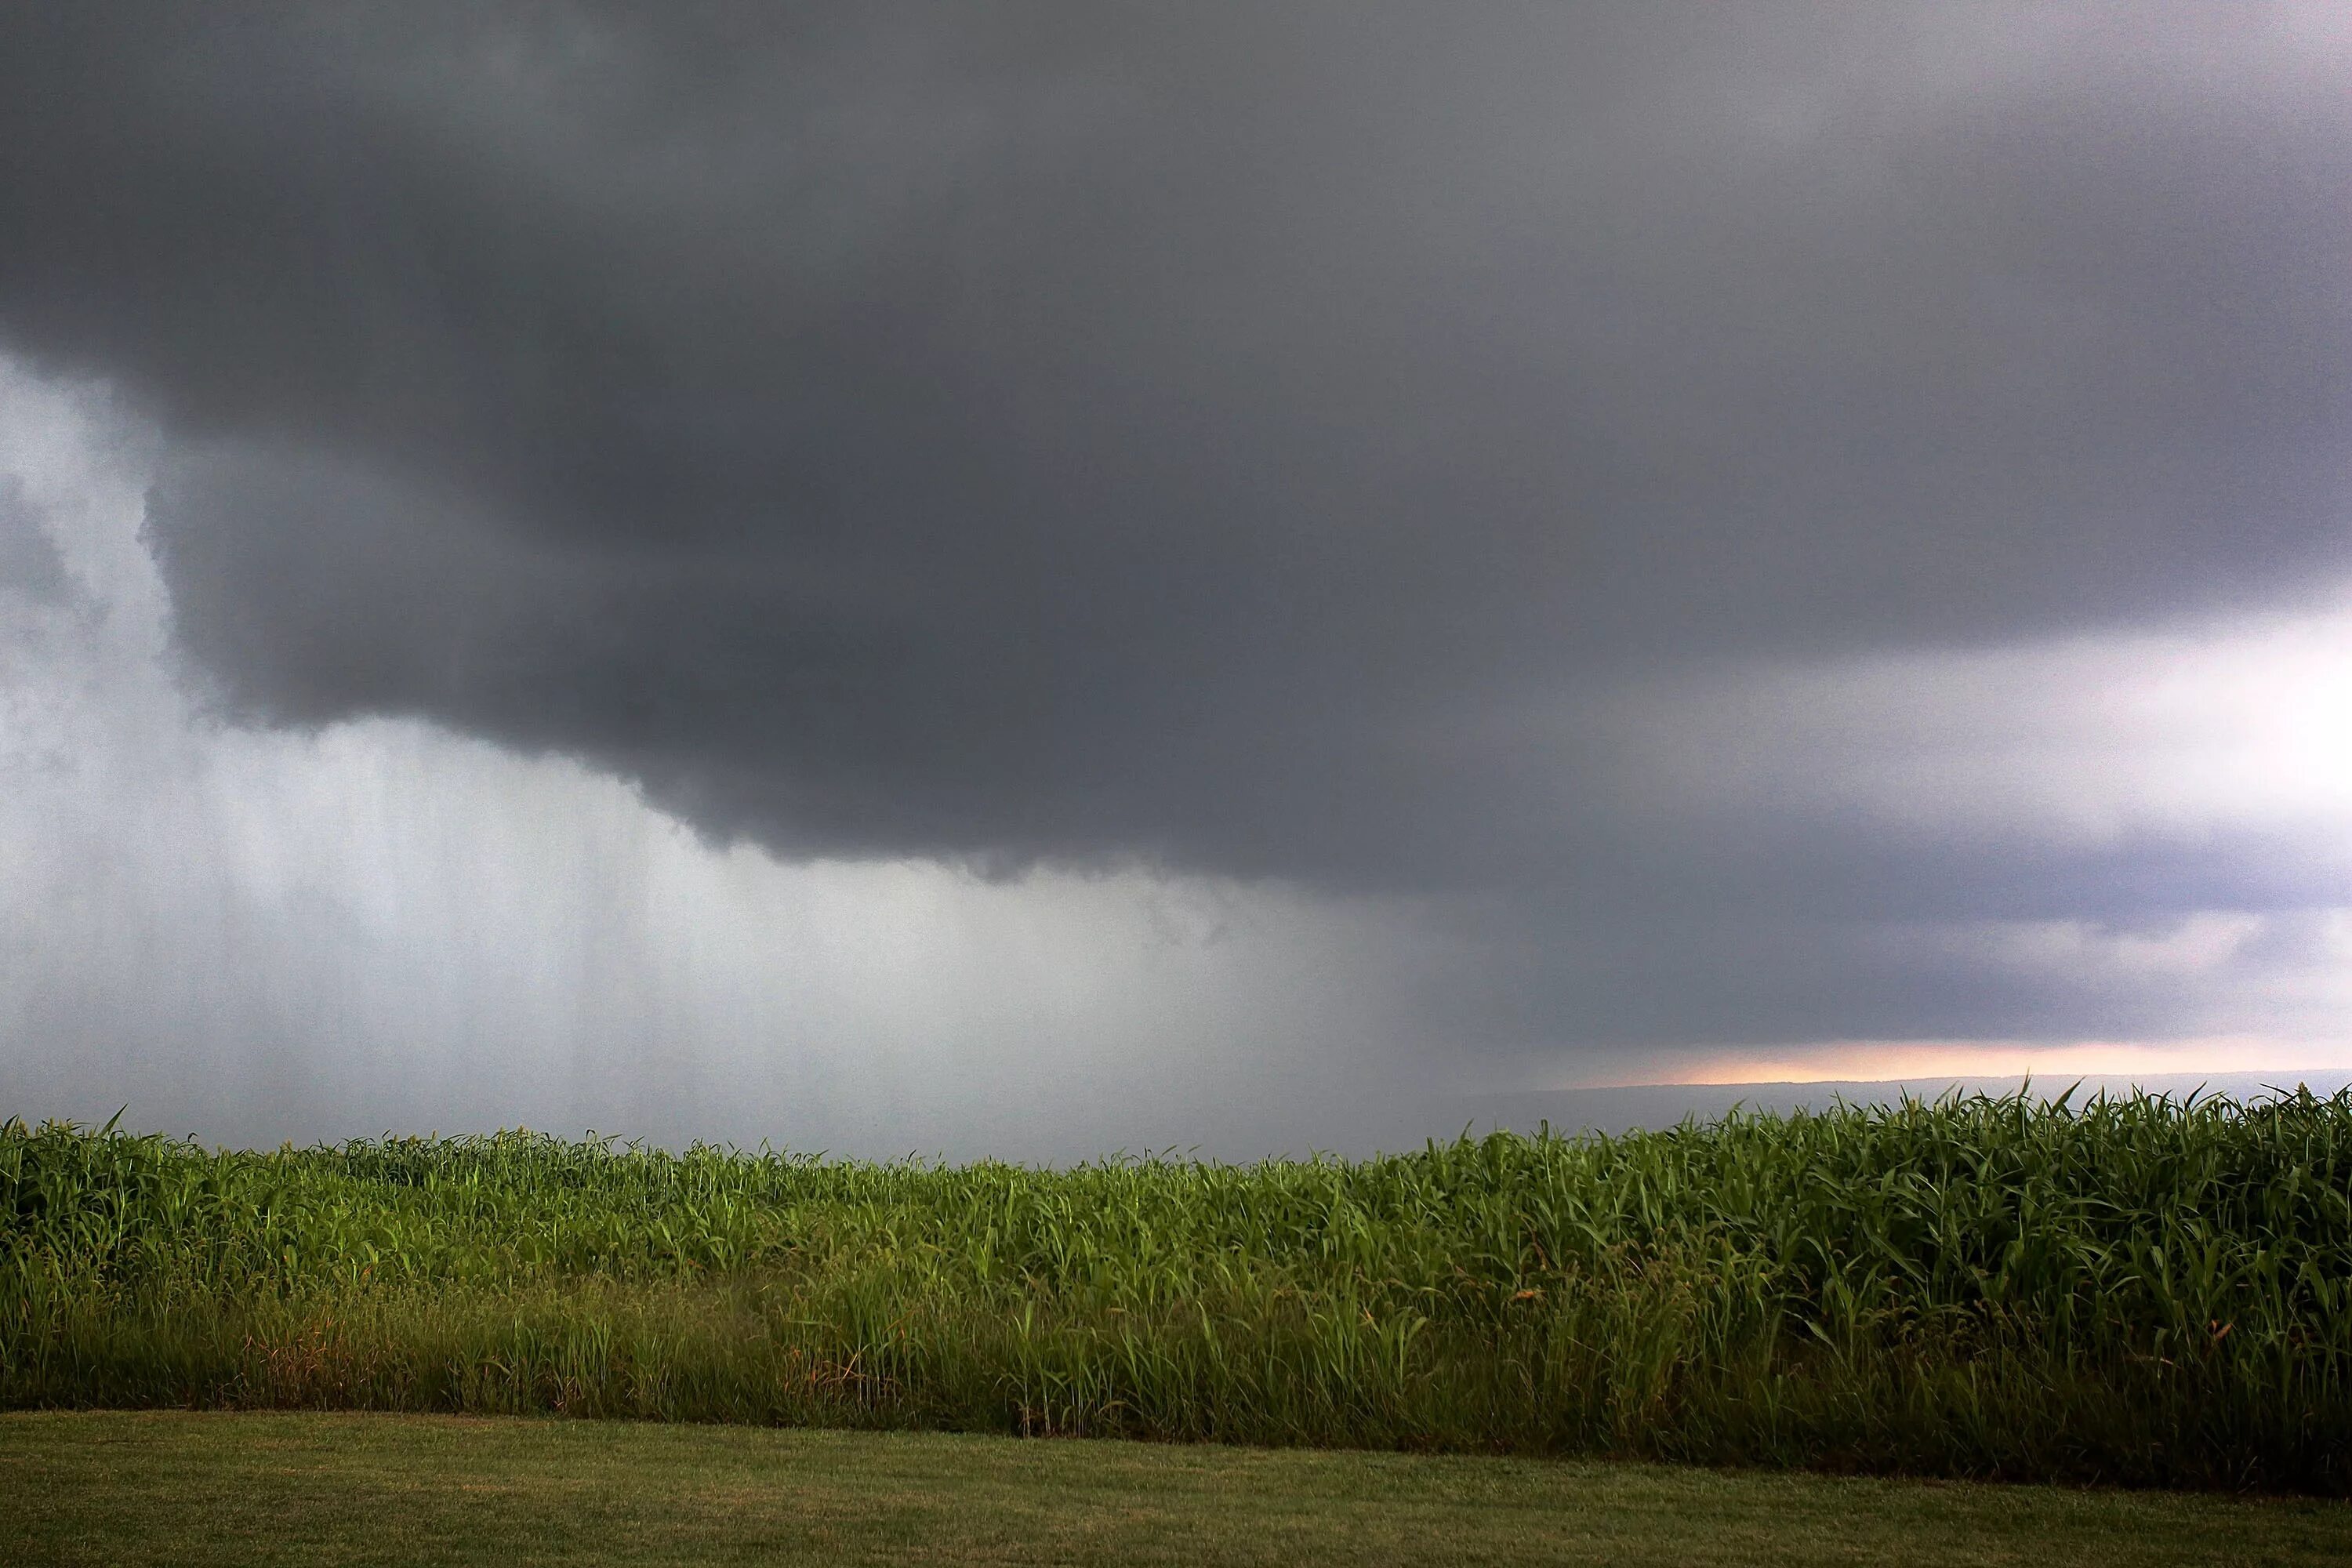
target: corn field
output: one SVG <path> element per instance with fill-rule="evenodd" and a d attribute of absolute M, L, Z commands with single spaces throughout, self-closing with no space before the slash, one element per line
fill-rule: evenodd
<path fill-rule="evenodd" d="M 1492 1134 L 1390 1157 L 1233 1165 L 1140 1158 L 1059 1169 L 845 1162 L 698 1146 L 684 1152 L 522 1132 L 252 1152 L 63 1124 L 0 1126 L 0 1405 L 357 1408 L 991 1430 L 1034 1435 L 1583 1454 L 1955 1475 L 2352 1492 L 2352 1094 L 2240 1103 L 2135 1097 L 2075 1103 L 1983 1097 L 1723 1121 L 1616 1137 Z"/>

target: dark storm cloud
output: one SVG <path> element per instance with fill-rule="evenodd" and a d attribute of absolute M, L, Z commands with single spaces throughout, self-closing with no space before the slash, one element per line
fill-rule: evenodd
<path fill-rule="evenodd" d="M 702 826 L 799 853 L 940 854 L 997 864 L 1123 857 L 1330 886 L 1569 888 L 1685 901 L 1850 886 L 1848 915 L 1876 910 L 1942 857 L 1967 859 L 1959 900 L 2071 909 L 2163 858 L 2076 871 L 1895 841 L 1820 854 L 1791 826 L 1709 857 L 1581 800 L 1599 765 L 1574 740 L 1532 748 L 1509 716 L 1645 670 L 2171 622 L 2333 590 L 2352 565 L 2343 512 L 2352 354 L 2352 101 L 2325 13 L 1541 5 L 1417 6 L 16 8 L 0 57 L 0 341 L 53 368 L 111 377 L 173 440 L 150 519 L 184 645 L 237 709 L 286 723 L 404 712 L 619 770 Z"/>

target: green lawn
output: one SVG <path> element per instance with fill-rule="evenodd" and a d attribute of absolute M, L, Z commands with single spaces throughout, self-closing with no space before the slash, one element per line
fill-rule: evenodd
<path fill-rule="evenodd" d="M 2341 1564 L 2352 1561 L 2352 1505 L 2337 1502 L 1717 1472 L 1626 1465 L 640 1424 L 310 1414 L 47 1413 L 0 1415 L 0 1563 L 26 1564 L 690 1563 L 1728 1563 Z"/>

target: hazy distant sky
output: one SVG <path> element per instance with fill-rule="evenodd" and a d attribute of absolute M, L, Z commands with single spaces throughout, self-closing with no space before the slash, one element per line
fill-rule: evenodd
<path fill-rule="evenodd" d="M 514 1123 L 857 1148 L 1070 1152 L 1403 1096 L 1700 1077 L 2352 1065 L 2352 15 L 2343 5 L 72 5 L 0 17 L 0 1115 L 106 1112 L 237 1140 Z"/>

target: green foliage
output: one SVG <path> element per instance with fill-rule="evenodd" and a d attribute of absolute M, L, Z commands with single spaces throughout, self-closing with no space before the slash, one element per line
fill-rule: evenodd
<path fill-rule="evenodd" d="M 1496 1134 L 1381 1159 L 1229 1165 L 1142 1158 L 1059 1170 L 844 1162 L 697 1147 L 683 1153 L 521 1133 L 249 1153 L 60 1125 L 0 1127 L 0 1405 L 298 1405 L 581 1414 L 1357 1446 L 1626 1453 L 1705 1461 L 2352 1490 L 2352 1096 L 2243 1104 L 2131 1097 L 2074 1105 L 1977 1097 L 1586 1139 Z"/>

